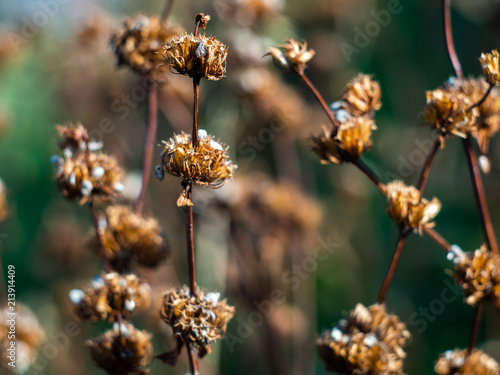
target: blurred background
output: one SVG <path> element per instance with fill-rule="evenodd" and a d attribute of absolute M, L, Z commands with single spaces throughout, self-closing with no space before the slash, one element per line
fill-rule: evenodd
<path fill-rule="evenodd" d="M 383 107 L 375 116 L 374 148 L 363 159 L 386 182 L 397 178 L 414 184 L 434 136 L 421 117 L 426 90 L 438 87 L 452 74 L 441 35 L 440 1 L 301 0 L 181 0 L 174 5 L 172 21 L 190 32 L 196 12 L 210 13 L 212 19 L 206 31 L 229 46 L 227 77 L 217 82 L 202 82 L 200 126 L 230 146 L 229 152 L 239 167 L 235 180 L 219 191 L 195 191 L 198 285 L 221 292 L 237 308 L 226 339 L 216 345 L 214 354 L 201 361 L 201 374 L 325 374 L 315 350 L 315 337 L 325 329 L 330 329 L 357 303 L 374 304 L 397 239 L 397 228 L 385 213 L 385 201 L 359 172 L 348 165 L 324 167 L 310 150 L 309 135 L 328 121 L 311 95 L 295 76 L 278 71 L 264 55 L 268 46 L 281 44 L 287 36 L 306 41 L 317 53 L 306 72 L 330 104 L 337 99 L 346 83 L 359 72 L 373 75 L 381 85 Z M 104 141 L 104 151 L 116 156 L 128 171 L 125 196 L 133 198 L 138 191 L 145 126 L 145 93 L 142 78 L 125 68 L 117 69 L 115 57 L 109 49 L 109 37 L 123 19 L 139 12 L 161 14 L 165 1 L 0 0 L 0 176 L 6 185 L 10 216 L 0 227 L 0 248 L 4 274 L 8 265 L 16 265 L 17 300 L 33 309 L 47 336 L 31 374 L 102 374 L 91 362 L 84 342 L 108 328 L 108 324 L 85 325 L 76 321 L 67 297 L 68 290 L 83 287 L 101 269 L 97 257 L 85 246 L 92 228 L 88 210 L 64 199 L 56 189 L 49 157 L 57 152 L 55 124 L 82 121 L 95 139 Z M 445 270 L 452 268 L 441 249 L 427 238 L 413 235 L 408 242 L 387 299 L 388 309 L 406 322 L 413 336 L 404 370 L 411 374 L 430 374 L 439 353 L 449 349 L 467 347 L 473 309 L 465 305 Z M 164 290 L 187 282 L 183 212 L 175 204 L 181 189 L 178 179 L 167 177 L 163 183 L 152 179 L 144 210 L 159 219 L 174 250 L 171 258 L 156 271 L 134 270 L 151 283 L 157 304 L 148 314 L 134 318 L 134 324 L 153 332 L 156 355 L 174 346 L 169 330 L 156 313 Z M 478 248 L 483 240 L 461 143 L 451 139 L 435 163 L 425 195 L 438 197 L 443 205 L 436 228 L 446 239 L 468 251 Z M 500 1 L 456 0 L 452 10 L 455 42 L 466 75 L 480 76 L 479 54 L 499 47 Z M 161 89 L 157 142 L 191 126 L 192 86 L 188 78 L 171 74 Z M 479 337 L 479 347 L 500 361 L 500 313 L 488 304 Z M 500 228 L 500 155 L 494 138 L 491 147 L 492 170 L 484 179 L 494 224 Z M 152 374 L 185 374 L 188 366 L 184 356 L 175 369 L 153 361 Z M 78 322 L 77 333 L 63 341 L 61 336 L 70 321 Z M 154 164 L 162 148 L 156 147 Z"/>

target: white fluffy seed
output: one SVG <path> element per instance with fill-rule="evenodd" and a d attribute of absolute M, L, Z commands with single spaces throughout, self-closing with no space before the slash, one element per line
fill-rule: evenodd
<path fill-rule="evenodd" d="M 69 298 L 73 304 L 77 305 L 77 304 L 81 303 L 84 298 L 85 295 L 83 291 L 79 289 L 74 289 L 69 292 Z"/>
<path fill-rule="evenodd" d="M 93 177 L 100 178 L 104 176 L 105 172 L 104 168 L 100 166 L 98 166 L 93 169 L 92 174 Z"/>
<path fill-rule="evenodd" d="M 136 305 L 135 301 L 130 299 L 128 300 L 126 300 L 124 305 L 126 310 L 130 311 L 131 312 L 135 309 Z"/>

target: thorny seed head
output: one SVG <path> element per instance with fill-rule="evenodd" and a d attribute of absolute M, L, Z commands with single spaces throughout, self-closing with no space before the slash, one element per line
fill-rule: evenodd
<path fill-rule="evenodd" d="M 153 347 L 150 341 L 151 335 L 145 331 L 140 331 L 129 324 L 121 324 L 115 323 L 115 328 L 108 331 L 98 338 L 90 340 L 87 343 L 92 358 L 97 365 L 111 375 L 125 374 L 132 373 L 138 375 L 148 375 L 150 371 L 143 368 L 150 365 L 153 355 Z"/>
<path fill-rule="evenodd" d="M 441 375 L 496 375 L 500 374 L 500 366 L 494 359 L 482 351 L 475 349 L 469 354 L 467 349 L 465 350 L 456 349 L 447 351 L 440 355 L 440 356 L 434 367 L 436 374 Z"/>
<path fill-rule="evenodd" d="M 225 300 L 219 301 L 220 296 L 219 293 L 205 293 L 198 289 L 196 297 L 191 296 L 189 289 L 186 286 L 181 289 L 171 290 L 164 295 L 163 302 L 160 313 L 162 318 L 173 330 L 173 336 L 179 344 L 192 343 L 198 348 L 198 355 L 201 359 L 205 354 L 211 353 L 213 342 L 223 337 L 226 331 L 227 324 L 234 314 L 234 308 L 227 305 Z"/>
<path fill-rule="evenodd" d="M 377 82 L 373 80 L 371 75 L 360 74 L 345 86 L 346 87 L 342 95 L 342 100 L 345 104 L 344 108 L 353 116 L 368 116 L 373 118 L 374 112 L 380 109 L 382 105 L 381 100 L 381 91 L 380 86 Z"/>
<path fill-rule="evenodd" d="M 387 202 L 388 200 L 387 212 L 394 221 L 406 228 L 418 229 L 421 235 L 424 227 L 432 227 L 436 224 L 431 221 L 439 212 L 441 208 L 441 204 L 438 199 L 434 197 L 430 202 L 421 196 L 420 192 L 415 187 L 406 185 L 402 182 L 397 180 L 387 184 Z"/>
<path fill-rule="evenodd" d="M 127 271 L 130 267 L 130 263 L 133 259 L 139 264 L 146 267 L 154 268 L 167 257 L 170 252 L 169 244 L 164 233 L 163 234 L 157 220 L 152 217 L 145 217 L 139 214 L 134 213 L 130 206 L 119 205 L 112 205 L 107 207 L 105 212 L 100 216 L 99 221 L 98 232 L 99 238 L 95 238 L 91 241 L 93 246 L 98 251 L 102 251 L 103 246 L 107 258 L 114 269 L 120 271 Z"/>
<path fill-rule="evenodd" d="M 287 39 L 285 44 L 278 47 L 280 48 L 269 47 L 266 55 L 270 55 L 277 66 L 283 69 L 297 73 L 302 73 L 307 67 L 307 63 L 311 60 L 315 53 L 315 51 L 311 49 L 307 49 L 307 42 L 303 42 L 301 43 L 292 39 Z"/>
<path fill-rule="evenodd" d="M 176 134 L 167 142 L 163 142 L 165 146 L 161 155 L 161 163 L 157 168 L 157 177 L 162 179 L 165 173 L 180 177 L 184 181 L 188 183 L 193 182 L 199 185 L 211 188 L 218 188 L 224 185 L 227 180 L 232 178 L 233 173 L 237 166 L 232 163 L 227 152 L 228 147 L 214 140 L 212 136 L 200 129 L 198 134 L 199 142 L 196 150 L 193 146 L 190 135 L 184 133 Z"/>
<path fill-rule="evenodd" d="M 192 34 L 185 34 L 181 36 L 176 36 L 168 43 L 163 47 L 163 54 L 171 71 L 175 71 L 178 73 L 199 79 L 203 78 L 211 80 L 220 80 L 226 72 L 227 46 L 222 43 L 213 37 L 206 37 L 205 35 L 195 36 Z"/>
<path fill-rule="evenodd" d="M 358 304 L 346 320 L 341 320 L 338 325 L 330 331 L 325 331 L 317 341 L 318 351 L 324 362 L 326 370 L 346 374 L 395 375 L 403 375 L 403 361 L 406 356 L 403 347 L 411 336 L 397 316 L 388 314 L 385 309 L 384 305 L 376 304 L 368 307 Z"/>
<path fill-rule="evenodd" d="M 122 25 L 113 33 L 110 43 L 112 50 L 118 58 L 118 65 L 128 65 L 131 69 L 140 74 L 144 75 L 148 74 L 158 81 L 164 81 L 168 70 L 161 53 L 164 44 L 170 41 L 174 35 L 178 35 L 182 33 L 181 29 L 177 27 L 164 24 L 160 17 L 156 15 L 151 15 L 137 14 L 123 21 Z"/>
<path fill-rule="evenodd" d="M 491 301 L 500 310 L 500 257 L 496 254 L 488 250 L 487 245 L 482 245 L 481 248 L 472 252 L 462 254 L 461 256 L 454 260 L 455 266 L 455 280 L 461 287 L 466 297 L 465 302 L 473 307 L 480 301 L 485 299 Z"/>
<path fill-rule="evenodd" d="M 334 137 L 332 139 L 332 132 L 326 126 L 318 136 L 310 136 L 314 144 L 312 149 L 321 159 L 321 164 L 338 164 L 345 161 L 351 161 L 363 155 L 365 151 L 371 148 L 373 143 L 371 137 L 372 131 L 376 129 L 376 126 L 370 118 L 364 116 L 362 117 L 353 117 L 341 123 Z"/>
<path fill-rule="evenodd" d="M 490 53 L 482 53 L 479 59 L 480 61 L 483 72 L 487 80 L 491 85 L 497 85 L 500 81 L 500 58 L 499 54 L 497 50 L 494 50 Z"/>
<path fill-rule="evenodd" d="M 128 275 L 120 275 L 116 273 L 107 273 L 94 279 L 91 284 L 91 287 L 83 290 L 74 289 L 70 292 L 69 297 L 74 306 L 75 313 L 83 322 L 94 322 L 104 320 L 108 320 L 112 322 L 117 321 L 121 318 L 128 319 L 132 313 L 143 312 L 150 306 L 151 300 L 149 284 L 141 280 L 136 276 L 132 274 Z"/>

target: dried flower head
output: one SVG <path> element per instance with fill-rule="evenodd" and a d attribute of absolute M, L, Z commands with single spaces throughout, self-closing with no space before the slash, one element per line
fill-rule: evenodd
<path fill-rule="evenodd" d="M 204 29 L 206 29 L 207 25 L 211 18 L 210 15 L 202 13 L 198 13 L 195 18 L 195 24 L 197 24 L 199 28 Z"/>
<path fill-rule="evenodd" d="M 225 75 L 228 47 L 213 37 L 206 37 L 205 35 L 195 36 L 192 34 L 185 34 L 181 36 L 176 36 L 167 44 L 163 47 L 163 52 L 171 71 L 174 70 L 181 74 L 198 79 L 204 78 L 211 80 L 219 80 Z"/>
<path fill-rule="evenodd" d="M 149 15 L 139 14 L 125 20 L 122 24 L 113 34 L 110 42 L 111 48 L 118 58 L 118 65 L 127 65 L 140 74 L 148 74 L 160 81 L 165 79 L 165 74 L 168 70 L 161 53 L 164 44 L 170 41 L 176 35 L 180 34 L 182 30 L 175 26 L 166 26 L 158 15 Z"/>
<path fill-rule="evenodd" d="M 378 82 L 374 81 L 370 75 L 360 74 L 347 84 L 342 96 L 342 101 L 346 103 L 345 108 L 352 116 L 366 116 L 373 117 L 375 111 L 381 108 L 381 90 Z"/>
<path fill-rule="evenodd" d="M 64 126 L 58 126 L 58 130 L 62 138 L 59 145 L 63 152 L 64 158 L 55 155 L 52 160 L 56 167 L 55 179 L 59 189 L 64 196 L 71 200 L 76 200 L 83 204 L 89 201 L 93 196 L 97 196 L 103 199 L 107 199 L 112 197 L 123 190 L 123 172 L 115 158 L 107 155 L 99 151 L 102 145 L 96 142 L 90 142 L 86 131 L 80 123 L 76 126 L 72 124 Z"/>
<path fill-rule="evenodd" d="M 0 178 L 0 222 L 4 221 L 8 216 L 9 214 L 9 210 L 7 201 L 7 197 L 5 185 L 3 181 L 4 180 Z"/>
<path fill-rule="evenodd" d="M 142 266 L 154 268 L 167 257 L 170 252 L 169 244 L 156 219 L 152 217 L 143 217 L 142 215 L 134 213 L 130 207 L 121 205 L 112 205 L 107 207 L 105 212 L 100 216 L 98 231 L 99 238 L 93 238 L 93 245 L 97 251 L 101 251 L 103 246 L 107 258 L 114 270 L 125 271 L 129 269 L 129 263 L 133 260 Z"/>
<path fill-rule="evenodd" d="M 277 66 L 286 70 L 295 72 L 296 73 L 302 73 L 307 68 L 307 64 L 315 54 L 315 51 L 311 49 L 307 49 L 307 42 L 301 43 L 292 39 L 287 39 L 285 44 L 278 47 L 280 48 L 269 47 L 266 55 L 270 55 Z"/>
<path fill-rule="evenodd" d="M 161 179 L 167 173 L 181 178 L 186 182 L 193 182 L 199 185 L 214 188 L 218 188 L 224 185 L 227 180 L 232 178 L 236 165 L 232 164 L 227 152 L 228 147 L 214 140 L 211 135 L 207 135 L 204 130 L 198 130 L 198 137 L 199 143 L 195 150 L 190 135 L 184 133 L 176 134 L 167 142 L 163 142 L 165 146 L 161 156 L 161 163 L 157 168 L 157 177 Z"/>
<path fill-rule="evenodd" d="M 39 347 L 45 339 L 45 335 L 34 313 L 26 306 L 18 302 L 15 307 L 15 313 L 18 313 L 15 317 L 16 324 L 15 329 L 16 370 L 20 373 L 24 372 L 36 361 L 37 353 Z M 7 306 L 0 310 L 0 350 L 3 354 L 0 359 L 0 365 L 11 368 L 8 364 L 10 362 L 9 355 L 12 339 L 8 337 L 12 327 L 8 324 L 12 321 L 13 313 Z"/>
<path fill-rule="evenodd" d="M 430 125 L 437 130 L 439 135 L 449 137 L 454 135 L 465 137 L 473 129 L 478 112 L 477 108 L 471 108 L 474 102 L 470 96 L 453 90 L 439 89 L 426 92 L 427 103 L 422 115 Z"/>
<path fill-rule="evenodd" d="M 465 302 L 470 305 L 474 306 L 481 300 L 486 299 L 492 302 L 496 307 L 500 309 L 500 257 L 496 254 L 488 250 L 487 245 L 482 245 L 481 248 L 473 252 L 457 254 L 453 259 L 456 268 L 455 275 L 455 280 L 461 287 L 466 297 Z"/>
<path fill-rule="evenodd" d="M 452 351 L 450 350 L 440 355 L 440 356 L 434 367 L 436 374 L 441 375 L 496 375 L 500 374 L 500 366 L 494 359 L 485 353 L 479 350 L 473 350 L 469 355 L 468 350 L 462 350 L 456 349 Z"/>
<path fill-rule="evenodd" d="M 151 335 L 145 331 L 136 330 L 132 325 L 115 323 L 114 329 L 108 331 L 103 335 L 97 339 L 89 340 L 87 344 L 94 362 L 101 368 L 111 375 L 126 374 L 131 373 L 139 375 L 145 375 L 149 374 L 149 370 L 143 369 L 150 364 L 153 356 L 153 347 L 150 341 Z"/>
<path fill-rule="evenodd" d="M 224 16 L 229 20 L 233 21 L 241 26 L 250 27 L 256 23 L 276 16 L 282 9 L 284 5 L 284 0 L 231 0 L 227 2 L 229 6 L 225 9 Z"/>
<path fill-rule="evenodd" d="M 211 353 L 212 343 L 224 336 L 228 322 L 234 316 L 234 308 L 227 305 L 225 300 L 219 301 L 220 296 L 219 293 L 205 293 L 198 289 L 196 297 L 191 296 L 189 289 L 186 286 L 181 289 L 171 290 L 164 295 L 162 307 L 160 313 L 162 318 L 173 330 L 173 336 L 180 345 L 187 343 L 193 343 L 198 349 L 198 356 L 203 357 L 206 353 Z"/>
<path fill-rule="evenodd" d="M 479 59 L 480 61 L 483 72 L 487 80 L 491 85 L 497 85 L 500 81 L 500 58 L 499 54 L 497 50 L 494 50 L 490 53 L 482 53 Z"/>
<path fill-rule="evenodd" d="M 412 186 L 407 186 L 402 182 L 397 180 L 387 184 L 387 198 L 388 202 L 387 211 L 390 217 L 397 223 L 407 228 L 419 229 L 420 234 L 424 227 L 432 227 L 436 224 L 431 221 L 438 213 L 441 208 L 441 204 L 438 199 L 434 197 L 430 202 L 421 196 L 419 190 Z"/>
<path fill-rule="evenodd" d="M 318 351 L 324 362 L 326 370 L 346 374 L 395 375 L 403 374 L 403 361 L 406 356 L 403 347 L 411 336 L 397 316 L 388 314 L 384 305 L 376 304 L 369 307 L 369 309 L 359 303 L 346 320 L 341 320 L 333 330 L 324 332 L 317 341 Z"/>
<path fill-rule="evenodd" d="M 94 322 L 102 320 L 118 321 L 122 318 L 127 319 L 132 313 L 143 312 L 150 306 L 151 300 L 149 284 L 141 280 L 136 275 L 120 275 L 116 273 L 108 273 L 94 279 L 91 284 L 91 287 L 84 290 L 74 289 L 70 291 L 69 297 L 74 306 L 75 313 L 83 322 Z"/>
<path fill-rule="evenodd" d="M 311 138 L 314 144 L 312 149 L 321 159 L 321 163 L 326 164 L 338 164 L 344 161 L 351 161 L 361 156 L 366 151 L 371 148 L 373 143 L 371 137 L 372 130 L 376 130 L 376 126 L 370 118 L 365 116 L 361 117 L 352 117 L 341 123 L 336 132 L 335 136 L 332 139 L 332 132 L 324 126 L 322 132 L 317 136 L 312 136 Z"/>

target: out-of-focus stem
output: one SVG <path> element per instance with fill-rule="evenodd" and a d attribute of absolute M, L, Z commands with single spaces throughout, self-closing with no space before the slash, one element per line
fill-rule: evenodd
<path fill-rule="evenodd" d="M 442 142 L 438 136 L 434 142 L 432 147 L 428 154 L 420 174 L 419 179 L 417 184 L 417 188 L 421 194 L 422 194 L 428 179 L 429 173 L 433 162 L 441 146 Z"/>
<path fill-rule="evenodd" d="M 194 351 L 190 342 L 187 342 L 186 344 L 188 356 L 190 372 L 191 375 L 199 375 L 198 365 L 197 362 L 196 355 Z"/>
<path fill-rule="evenodd" d="M 470 175 L 473 185 L 474 193 L 480 213 L 481 221 L 488 245 L 493 252 L 498 254 L 498 247 L 487 203 L 477 158 L 472 146 L 470 135 L 467 138 L 463 139 L 463 145 L 467 158 Z"/>
<path fill-rule="evenodd" d="M 135 205 L 135 212 L 140 213 L 144 204 L 144 200 L 151 173 L 152 157 L 157 126 L 158 93 L 158 88 L 156 84 L 148 90 L 147 102 L 148 104 L 148 111 L 147 128 L 145 140 L 143 159 L 142 180 L 140 193 Z"/>
<path fill-rule="evenodd" d="M 476 345 L 477 341 L 480 324 L 484 307 L 484 301 L 480 300 L 477 305 L 474 312 L 473 322 L 472 324 L 469 344 L 468 349 L 468 356 L 472 352 Z"/>
<path fill-rule="evenodd" d="M 386 299 L 387 292 L 394 275 L 396 269 L 403 249 L 406 243 L 408 236 L 411 232 L 405 229 L 400 229 L 399 236 L 395 251 L 392 258 L 390 265 L 379 293 L 378 302 L 380 304 L 384 304 Z"/>
<path fill-rule="evenodd" d="M 192 140 L 193 144 L 193 148 L 196 149 L 198 145 L 198 122 L 199 100 L 199 96 L 200 78 L 194 76 L 193 80 L 194 100 L 193 117 Z"/>
<path fill-rule="evenodd" d="M 98 242 L 98 246 L 100 250 L 100 254 L 103 261 L 104 267 L 105 272 L 110 272 L 111 268 L 108 257 L 106 255 L 104 245 L 103 245 L 99 231 L 99 227 L 97 211 L 96 212 L 95 206 L 92 200 L 90 200 L 88 204 L 89 206 L 95 231 L 96 238 Z"/>
<path fill-rule="evenodd" d="M 451 20 L 451 10 L 450 8 L 451 4 L 451 0 L 442 0 L 442 10 L 443 30 L 447 52 L 451 63 L 456 75 L 458 79 L 463 79 L 463 75 L 461 65 L 456 52 L 453 40 Z"/>
<path fill-rule="evenodd" d="M 197 296 L 196 284 L 195 275 L 195 263 L 194 242 L 193 219 L 193 206 L 188 206 L 188 211 L 187 234 L 187 256 L 188 262 L 189 280 L 190 292 L 191 296 Z M 187 187 L 186 198 L 190 201 L 192 201 L 192 182 Z"/>
<path fill-rule="evenodd" d="M 165 24 L 167 22 L 170 16 L 173 9 L 173 6 L 175 2 L 175 0 L 167 0 L 162 16 L 162 20 Z"/>
<path fill-rule="evenodd" d="M 362 160 L 358 158 L 350 162 L 359 169 L 364 175 L 368 177 L 381 193 L 385 196 L 387 193 L 387 188 L 375 174 Z"/>

